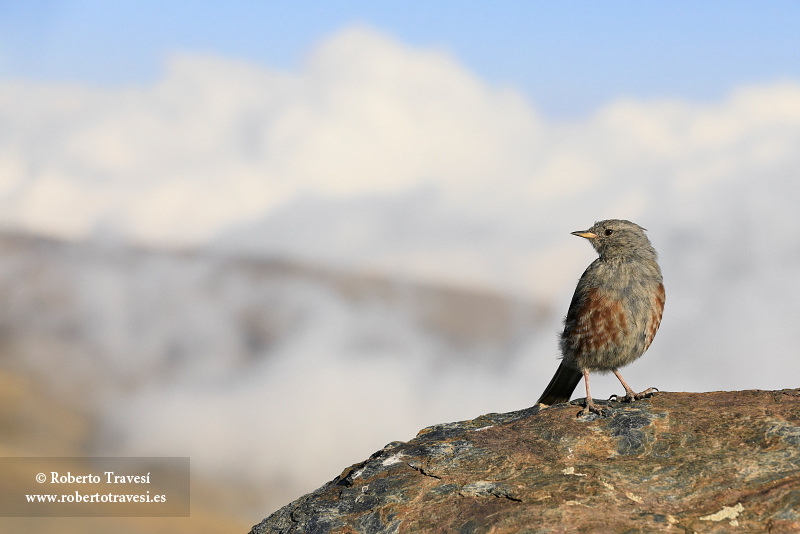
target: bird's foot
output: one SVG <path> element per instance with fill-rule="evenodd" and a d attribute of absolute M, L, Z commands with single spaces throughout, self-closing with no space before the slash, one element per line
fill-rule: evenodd
<path fill-rule="evenodd" d="M 596 404 L 590 399 L 587 399 L 584 409 L 580 411 L 577 415 L 577 417 L 580 417 L 588 415 L 591 413 L 599 414 L 601 417 L 605 417 L 609 414 L 607 411 Z"/>
<path fill-rule="evenodd" d="M 629 403 L 634 401 L 652 397 L 655 393 L 659 391 L 657 388 L 652 387 L 640 393 L 635 393 L 631 390 L 627 391 L 625 396 L 621 397 L 615 394 L 608 399 L 618 402 Z"/>
<path fill-rule="evenodd" d="M 640 393 L 635 394 L 635 399 L 638 400 L 645 398 L 649 398 L 653 396 L 656 392 L 659 392 L 658 388 L 652 387 L 651 387 L 646 390 Z"/>

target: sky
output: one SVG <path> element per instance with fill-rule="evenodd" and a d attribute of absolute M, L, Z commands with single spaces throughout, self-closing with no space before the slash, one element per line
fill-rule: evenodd
<path fill-rule="evenodd" d="M 167 54 L 179 52 L 234 58 L 276 70 L 296 70 L 316 45 L 347 26 L 366 25 L 413 47 L 434 48 L 445 51 L 471 71 L 492 85 L 512 85 L 533 101 L 546 118 L 580 118 L 620 95 L 643 99 L 676 98 L 703 101 L 718 99 L 739 85 L 800 78 L 800 5 L 792 1 L 557 2 L 403 1 L 273 2 L 239 1 L 58 1 L 0 2 L 0 77 L 69 81 L 110 86 L 150 83 L 162 75 Z"/>

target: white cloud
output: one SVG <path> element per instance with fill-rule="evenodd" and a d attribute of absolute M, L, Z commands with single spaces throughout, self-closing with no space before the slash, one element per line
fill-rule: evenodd
<path fill-rule="evenodd" d="M 568 235 L 606 217 L 630 218 L 646 227 L 661 255 L 667 286 L 667 306 L 662 328 L 646 358 L 624 372 L 631 385 L 692 390 L 796 386 L 800 285 L 800 85 L 789 83 L 735 89 L 724 101 L 707 103 L 618 100 L 582 120 L 547 124 L 517 91 L 487 85 L 443 52 L 412 49 L 369 30 L 350 29 L 321 44 L 298 73 L 280 73 L 220 58 L 177 56 L 169 60 L 163 80 L 153 86 L 110 90 L 19 82 L 0 82 L 0 223 L 77 239 L 109 227 L 136 241 L 154 244 L 213 244 L 291 256 L 432 281 L 482 286 L 553 301 L 555 309 L 565 310 L 576 278 L 595 256 L 589 246 Z M 263 440 L 272 439 L 274 428 L 300 422 L 301 410 L 253 412 L 299 391 L 324 407 L 305 428 L 331 422 L 352 423 L 351 412 L 409 434 L 426 418 L 468 417 L 484 407 L 464 388 L 457 408 L 417 386 L 417 379 L 428 367 L 425 344 L 403 330 L 408 347 L 372 367 L 350 361 L 350 347 L 336 345 L 340 331 L 359 332 L 364 317 L 341 319 L 333 312 L 319 320 L 319 328 L 276 357 L 280 373 L 256 372 L 266 385 L 248 383 L 229 394 L 172 383 L 150 398 L 147 391 L 121 408 L 136 431 L 157 423 L 168 429 L 178 419 L 195 429 L 180 437 L 141 431 L 130 447 L 158 451 L 169 441 L 179 448 L 205 443 L 208 433 L 220 434 L 219 445 L 255 462 L 261 455 L 260 441 L 221 432 L 238 405 L 249 405 L 236 429 L 266 417 L 270 423 L 254 433 Z M 501 396 L 509 406 L 528 398 L 528 376 L 544 385 L 555 366 L 555 341 L 544 340 L 531 351 L 537 362 L 552 360 L 553 368 L 512 372 L 486 379 L 482 371 L 457 376 L 447 394 L 469 383 L 492 403 Z M 355 407 L 357 394 L 345 389 L 341 402 L 327 406 L 326 387 L 368 370 L 396 379 L 385 398 Z M 309 443 L 280 442 L 259 473 L 272 473 Z M 328 474 L 345 456 L 328 459 L 299 477 L 304 490 L 316 486 L 323 463 Z M 330 424 L 319 431 L 329 441 L 353 439 L 347 428 Z M 410 354 L 418 359 L 398 373 L 395 365 Z M 153 416 L 153 402 L 174 408 Z M 219 451 L 197 450 L 211 464 Z"/>
<path fill-rule="evenodd" d="M 452 277 L 469 283 L 541 293 L 551 284 L 530 285 L 538 276 L 510 275 L 486 254 L 511 258 L 518 274 L 537 267 L 526 258 L 531 249 L 559 246 L 567 231 L 607 216 L 629 217 L 656 228 L 698 223 L 708 218 L 707 202 L 732 188 L 745 191 L 776 174 L 796 173 L 800 168 L 796 148 L 800 139 L 800 86 L 789 83 L 739 89 L 720 103 L 618 101 L 579 121 L 546 124 L 520 94 L 509 88 L 492 87 L 468 72 L 443 51 L 412 49 L 372 31 L 358 28 L 344 31 L 319 46 L 298 73 L 275 72 L 232 60 L 175 55 L 167 64 L 164 78 L 154 86 L 105 90 L 21 82 L 0 83 L 0 118 L 5 125 L 0 145 L 2 223 L 73 238 L 87 237 L 97 225 L 110 225 L 137 242 L 164 244 L 202 244 L 222 231 L 266 218 L 254 247 L 281 254 L 291 254 L 441 280 Z M 420 191 L 430 191 L 429 200 L 388 222 L 384 213 L 360 214 L 374 199 L 413 198 Z M 327 205 L 348 223 L 320 219 L 302 210 Z M 477 248 L 466 234 L 477 227 L 492 250 Z M 417 209 L 427 224 L 402 233 Z M 298 220 L 280 232 L 273 226 L 286 218 Z M 405 236 L 400 238 L 375 229 L 384 225 Z"/>
<path fill-rule="evenodd" d="M 436 282 L 477 286 L 549 300 L 557 307 L 566 305 L 574 282 L 593 252 L 567 234 L 606 217 L 630 218 L 650 229 L 668 274 L 669 314 L 678 302 L 713 314 L 711 292 L 735 265 L 754 265 L 748 277 L 731 281 L 749 300 L 735 313 L 744 314 L 770 302 L 756 290 L 782 265 L 787 270 L 798 257 L 800 181 L 800 86 L 790 82 L 737 89 L 720 103 L 619 100 L 580 120 L 547 124 L 514 89 L 489 86 L 442 51 L 412 49 L 370 30 L 349 29 L 320 44 L 298 73 L 275 72 L 227 59 L 176 55 L 167 64 L 164 78 L 154 86 L 105 90 L 27 82 L 0 82 L 0 223 L 76 239 L 107 230 L 150 244 L 197 244 L 216 239 L 216 246 L 251 250 Z M 704 307 L 696 308 L 690 287 L 702 292 Z M 792 296 L 794 275 L 782 270 Z"/>
<path fill-rule="evenodd" d="M 165 79 L 152 87 L 112 90 L 8 82 L 0 86 L 0 112 L 8 128 L 0 147 L 4 163 L 20 187 L 5 195 L 6 225 L 20 225 L 43 232 L 75 237 L 86 236 L 95 222 L 112 217 L 136 241 L 183 244 L 201 242 L 228 225 L 255 217 L 305 192 L 339 197 L 374 192 L 393 193 L 430 181 L 454 191 L 485 188 L 487 176 L 508 175 L 521 139 L 526 144 L 541 128 L 533 112 L 518 94 L 486 86 L 443 53 L 410 50 L 375 33 L 358 29 L 347 31 L 323 44 L 300 73 L 282 74 L 223 59 L 177 56 L 168 61 Z"/>
<path fill-rule="evenodd" d="M 649 227 L 669 269 L 670 254 L 689 254 L 677 236 L 689 235 L 707 245 L 694 251 L 714 266 L 750 246 L 764 257 L 764 263 L 793 255 L 800 230 L 796 207 L 800 194 L 800 86 L 791 82 L 738 89 L 720 103 L 619 100 L 578 121 L 547 124 L 514 89 L 489 86 L 442 51 L 412 49 L 370 30 L 349 29 L 320 44 L 298 73 L 275 72 L 227 59 L 176 55 L 167 64 L 164 78 L 154 86 L 106 90 L 28 82 L 0 82 L 0 202 L 3 225 L 79 239 L 107 227 L 140 243 L 195 245 L 217 238 L 218 246 L 255 250 L 440 282 L 474 285 L 551 299 L 564 298 L 591 250 L 576 251 L 568 232 L 605 217 L 629 218 Z"/>

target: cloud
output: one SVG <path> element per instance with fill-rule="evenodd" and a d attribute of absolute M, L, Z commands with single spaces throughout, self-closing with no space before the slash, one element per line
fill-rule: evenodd
<path fill-rule="evenodd" d="M 202 242 L 226 226 L 266 212 L 305 192 L 339 197 L 374 192 L 390 193 L 408 189 L 429 180 L 457 189 L 479 184 L 489 173 L 504 172 L 503 155 L 516 138 L 538 131 L 536 115 L 516 92 L 488 87 L 441 52 L 413 51 L 374 32 L 354 28 L 321 45 L 300 73 L 284 74 L 218 58 L 174 56 L 167 64 L 164 80 L 151 87 L 102 90 L 85 87 L 63 87 L 23 82 L 4 82 L 0 87 L 0 110 L 8 132 L 0 144 L 3 166 L 10 172 L 5 189 L 6 224 L 77 238 L 89 234 L 98 220 L 112 218 L 136 241 L 185 244 Z"/>
<path fill-rule="evenodd" d="M 107 231 L 144 244 L 210 246 L 297 258 L 432 282 L 490 288 L 518 297 L 550 301 L 554 309 L 565 310 L 577 277 L 594 256 L 591 248 L 568 234 L 606 217 L 629 218 L 646 227 L 660 254 L 668 293 L 663 326 L 647 356 L 624 373 L 633 387 L 694 390 L 791 387 L 800 370 L 797 348 L 800 290 L 800 85 L 790 82 L 735 88 L 720 102 L 614 100 L 587 117 L 567 122 L 546 122 L 517 90 L 486 84 L 442 51 L 413 49 L 368 29 L 348 29 L 320 44 L 299 72 L 276 72 L 221 57 L 172 56 L 163 79 L 153 86 L 112 89 L 4 81 L 0 85 L 0 221 L 3 225 L 76 239 Z M 274 432 L 290 432 L 309 404 L 321 407 L 305 424 L 328 442 L 372 444 L 376 434 L 346 426 L 354 420 L 377 421 L 385 433 L 406 439 L 422 423 L 476 415 L 505 401 L 509 409 L 538 396 L 527 384 L 545 383 L 554 369 L 555 340 L 540 339 L 517 360 L 518 369 L 487 378 L 484 370 L 461 370 L 440 379 L 448 385 L 420 390 L 419 377 L 430 373 L 433 350 L 400 320 L 379 328 L 408 343 L 390 354 L 354 363 L 348 339 L 358 337 L 374 314 L 333 307 L 315 317 L 314 328 L 292 340 L 269 367 L 252 370 L 258 381 L 234 384 L 168 383 L 123 399 L 108 418 L 128 424 L 128 453 L 192 449 L 208 465 L 222 462 L 219 450 L 248 460 L 257 476 L 275 474 L 287 464 L 313 455 L 308 439 L 274 440 Z M 355 453 L 336 447 L 335 455 L 296 474 L 295 487 L 309 491 Z M 356 390 L 333 387 L 356 376 L 367 385 L 365 402 Z M 308 398 L 283 411 L 266 408 L 297 397 Z M 256 428 L 248 439 L 235 431 L 249 426 Z M 266 441 L 274 454 L 266 459 L 260 445 Z M 599 378 L 597 395 L 612 384 Z M 392 376 L 391 385 L 371 379 Z M 530 368 L 546 360 L 553 368 Z"/>
<path fill-rule="evenodd" d="M 203 244 L 219 235 L 241 247 L 440 281 L 446 280 L 542 295 L 554 284 L 537 282 L 555 274 L 536 259 L 546 250 L 562 248 L 566 232 L 608 216 L 633 218 L 657 230 L 692 224 L 714 224 L 709 204 L 737 194 L 746 203 L 751 188 L 762 187 L 762 201 L 771 202 L 769 189 L 796 196 L 797 188 L 782 178 L 800 170 L 796 148 L 800 139 L 800 86 L 790 83 L 737 89 L 722 102 L 702 104 L 677 101 L 617 101 L 578 121 L 546 123 L 517 90 L 486 84 L 442 51 L 413 49 L 368 29 L 353 27 L 320 44 L 297 73 L 276 72 L 228 59 L 177 55 L 167 62 L 164 78 L 153 86 L 110 89 L 7 81 L 0 84 L 0 118 L 5 126 L 0 141 L 2 224 L 79 240 L 106 226 L 136 242 L 173 245 Z M 375 205 L 386 205 L 386 213 L 375 213 Z"/>
<path fill-rule="evenodd" d="M 178 245 L 202 244 L 296 258 L 438 283 L 478 286 L 566 306 L 574 281 L 594 254 L 567 234 L 606 217 L 630 218 L 648 228 L 661 256 L 668 284 L 668 317 L 693 330 L 691 322 L 719 316 L 717 340 L 734 324 L 767 334 L 775 349 L 791 347 L 798 292 L 795 269 L 800 255 L 800 151 L 800 85 L 790 82 L 734 89 L 722 102 L 699 103 L 674 100 L 611 102 L 588 117 L 566 122 L 545 122 L 517 90 L 486 84 L 443 51 L 414 49 L 367 29 L 353 27 L 321 43 L 298 72 L 278 72 L 223 58 L 172 56 L 161 81 L 152 86 L 111 89 L 7 81 L 0 83 L 0 219 L 4 225 L 77 239 L 97 233 L 123 236 L 140 243 Z M 767 310 L 778 301 L 782 307 L 778 319 L 753 317 L 753 310 Z M 711 334 L 697 333 L 695 347 L 712 344 Z M 775 279 L 783 280 L 784 291 L 772 288 Z"/>

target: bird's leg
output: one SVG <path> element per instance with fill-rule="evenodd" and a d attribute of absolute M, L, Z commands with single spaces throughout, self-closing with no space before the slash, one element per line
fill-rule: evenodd
<path fill-rule="evenodd" d="M 605 411 L 594 403 L 591 398 L 588 381 L 589 373 L 585 370 L 583 371 L 586 390 L 586 401 L 584 409 L 578 413 L 578 416 L 587 415 L 590 413 L 595 413 L 602 416 L 606 415 Z"/>
<path fill-rule="evenodd" d="M 613 369 L 613 371 L 625 389 L 627 394 L 623 397 L 619 397 L 618 395 L 612 395 L 609 400 L 613 399 L 622 402 L 631 402 L 652 396 L 654 392 L 658 392 L 658 388 L 649 388 L 643 392 L 635 394 L 625 381 L 617 369 Z"/>

